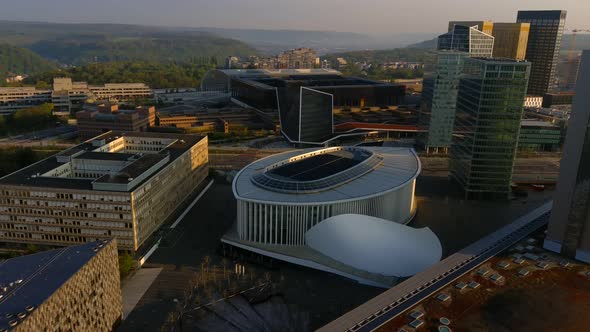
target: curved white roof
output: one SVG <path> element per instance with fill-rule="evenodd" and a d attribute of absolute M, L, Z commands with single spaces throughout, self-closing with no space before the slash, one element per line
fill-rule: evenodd
<path fill-rule="evenodd" d="M 394 190 L 407 184 L 419 175 L 421 168 L 420 162 L 413 149 L 396 147 L 361 147 L 374 153 L 384 160 L 372 171 L 332 189 L 315 193 L 294 194 L 290 193 L 280 193 L 262 188 L 254 184 L 251 178 L 270 165 L 310 152 L 322 149 L 318 148 L 295 150 L 277 154 L 255 161 L 241 170 L 236 176 L 233 183 L 234 194 L 237 199 L 260 202 L 299 204 L 308 204 L 329 203 L 378 195 Z"/>
<path fill-rule="evenodd" d="M 308 230 L 305 235 L 306 242 L 309 247 L 340 262 L 358 269 L 373 273 L 377 273 L 388 276 L 405 277 L 411 276 L 440 261 L 442 254 L 442 247 L 438 238 L 429 228 L 418 229 L 382 219 L 364 215 L 352 214 L 343 214 L 326 219 Z"/>

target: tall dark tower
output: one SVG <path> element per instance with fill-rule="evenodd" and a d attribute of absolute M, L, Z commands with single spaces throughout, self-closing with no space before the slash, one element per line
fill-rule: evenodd
<path fill-rule="evenodd" d="M 590 49 L 582 52 L 582 58 L 575 91 L 575 95 L 563 150 L 560 171 L 550 220 L 544 245 L 546 249 L 561 253 L 566 256 L 571 257 L 590 263 Z"/>
<path fill-rule="evenodd" d="M 526 54 L 526 59 L 532 63 L 528 88 L 527 93 L 530 95 L 542 95 L 548 91 L 554 84 L 555 75 L 564 27 L 566 15 L 566 11 L 555 10 L 549 11 L 518 11 L 517 22 L 522 23 L 530 23 L 530 29 Z"/>

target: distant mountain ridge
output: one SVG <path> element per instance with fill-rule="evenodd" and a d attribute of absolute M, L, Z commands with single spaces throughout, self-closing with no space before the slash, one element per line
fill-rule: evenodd
<path fill-rule="evenodd" d="M 54 60 L 64 65 L 78 65 L 95 62 L 124 61 L 176 62 L 185 62 L 195 58 L 214 57 L 219 61 L 229 55 L 245 56 L 256 55 L 258 51 L 245 43 L 206 32 L 187 29 L 152 27 L 133 25 L 109 24 L 70 24 L 0 21 L 0 40 L 8 44 L 27 48 L 48 59 Z"/>

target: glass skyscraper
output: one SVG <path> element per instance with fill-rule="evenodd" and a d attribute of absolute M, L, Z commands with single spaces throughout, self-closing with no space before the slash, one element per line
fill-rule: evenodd
<path fill-rule="evenodd" d="M 455 50 L 469 53 L 470 56 L 475 57 L 491 57 L 493 52 L 494 37 L 491 35 L 478 30 L 477 26 L 470 27 L 461 25 L 454 25 L 453 30 L 438 37 L 438 41 L 437 50 Z"/>
<path fill-rule="evenodd" d="M 513 165 L 517 148 L 517 143 L 530 69 L 530 63 L 518 60 L 482 58 L 466 58 L 459 84 L 453 137 L 450 149 L 450 174 L 463 188 L 468 199 L 489 198 L 509 198 Z"/>
<path fill-rule="evenodd" d="M 420 123 L 420 128 L 428 131 L 421 138 L 425 149 L 429 152 L 441 152 L 446 153 L 451 143 L 455 114 L 455 111 L 459 79 L 462 69 L 464 60 L 469 54 L 465 52 L 453 51 L 446 51 L 442 50 L 437 52 L 434 72 L 428 74 L 423 83 L 423 102 L 421 106 Z"/>
<path fill-rule="evenodd" d="M 494 37 L 477 29 L 480 25 L 489 29 L 489 24 L 475 24 L 471 27 L 459 22 L 455 25 L 451 21 L 450 32 L 438 37 L 438 49 L 433 71 L 426 74 L 424 79 L 421 110 L 419 121 L 420 128 L 426 131 L 419 138 L 421 143 L 428 152 L 447 153 L 451 142 L 454 120 L 458 85 L 464 59 L 469 56 L 476 57 L 492 57 Z"/>
<path fill-rule="evenodd" d="M 567 131 L 556 192 L 544 246 L 547 249 L 590 263 L 590 51 L 583 51 L 582 58 L 571 115 Z"/>
<path fill-rule="evenodd" d="M 532 63 L 528 89 L 528 95 L 542 95 L 555 85 L 555 75 L 566 17 L 566 11 L 555 10 L 553 11 L 519 11 L 517 17 L 517 22 L 522 23 L 530 23 L 530 28 L 526 53 L 526 59 Z"/>

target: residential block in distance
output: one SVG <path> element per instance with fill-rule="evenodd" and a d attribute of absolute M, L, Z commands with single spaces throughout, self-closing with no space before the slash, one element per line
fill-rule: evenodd
<path fill-rule="evenodd" d="M 97 106 L 95 110 L 85 110 L 76 112 L 76 117 L 79 136 L 83 139 L 89 139 L 109 131 L 134 132 L 147 131 L 148 127 L 153 127 L 156 123 L 156 111 L 154 106 L 141 106 L 134 109 L 119 109 L 118 105 L 107 105 L 103 104 Z"/>
<path fill-rule="evenodd" d="M 122 302 L 116 240 L 103 240 L 85 244 L 47 251 L 6 260 L 0 263 L 0 330 L 18 332 L 41 331 L 110 331 L 116 328 L 122 317 Z"/>
<path fill-rule="evenodd" d="M 72 245 L 116 237 L 120 250 L 136 251 L 146 239 L 164 223 L 182 201 L 186 199 L 208 175 L 208 137 L 162 133 L 132 133 L 108 132 L 6 176 L 0 179 L 0 242 L 53 245 Z"/>
<path fill-rule="evenodd" d="M 450 150 L 450 174 L 463 188 L 468 199 L 477 198 L 509 198 L 513 166 L 517 148 L 517 144 L 530 68 L 530 63 L 511 59 L 477 58 L 466 58 L 458 91 L 454 134 Z"/>

